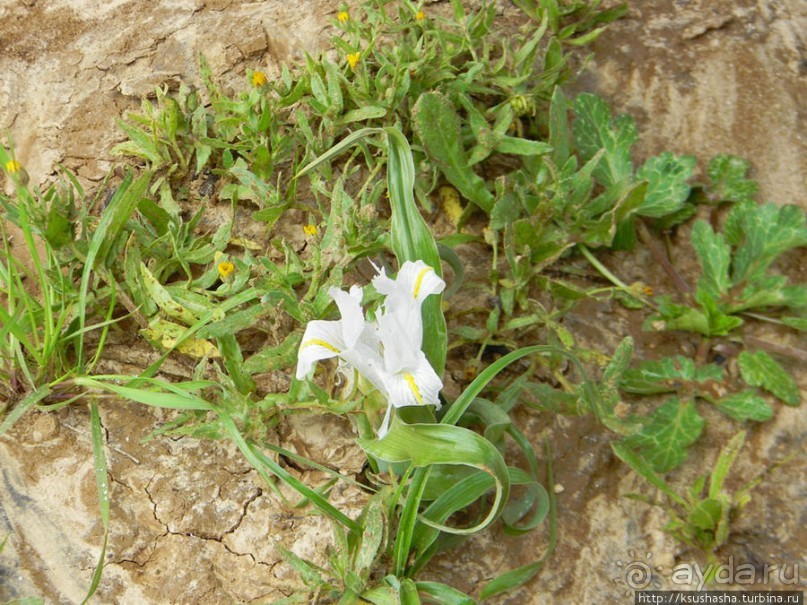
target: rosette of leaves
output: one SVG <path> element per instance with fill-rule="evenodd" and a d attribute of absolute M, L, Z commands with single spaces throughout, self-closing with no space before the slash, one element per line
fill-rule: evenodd
<path fill-rule="evenodd" d="M 785 311 L 795 312 L 796 317 L 785 317 L 782 322 L 804 330 L 803 312 L 807 306 L 807 284 L 790 285 L 788 277 L 771 271 L 771 267 L 779 257 L 807 244 L 807 229 L 804 210 L 794 205 L 779 207 L 773 204 L 757 205 L 749 200 L 734 206 L 727 217 L 723 233 L 716 232 L 708 222 L 701 220 L 696 221 L 692 230 L 691 241 L 701 270 L 696 289 L 690 300 L 675 304 L 670 297 L 661 297 L 657 314 L 649 318 L 647 326 L 655 329 L 682 330 L 699 333 L 708 337 L 725 335 L 743 324 L 742 313 L 750 311 L 770 313 Z"/>
<path fill-rule="evenodd" d="M 657 472 L 666 472 L 680 465 L 687 457 L 688 449 L 701 435 L 706 420 L 698 412 L 698 401 L 707 402 L 732 419 L 742 422 L 747 421 L 763 422 L 772 419 L 773 409 L 761 391 L 769 393 L 788 405 L 798 405 L 800 401 L 799 387 L 783 367 L 764 351 L 751 352 L 745 351 L 737 357 L 741 380 L 734 382 L 727 380 L 723 368 L 713 363 L 697 366 L 694 360 L 680 355 L 655 361 L 646 361 L 622 373 L 619 386 L 623 392 L 644 395 L 672 395 L 651 413 L 643 418 L 630 418 L 642 427 L 624 439 L 624 443 L 643 458 Z"/>

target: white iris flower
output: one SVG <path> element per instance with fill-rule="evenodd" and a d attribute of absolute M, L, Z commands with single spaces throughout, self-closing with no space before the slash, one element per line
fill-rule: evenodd
<path fill-rule="evenodd" d="M 352 286 L 348 293 L 332 287 L 328 293 L 336 303 L 342 317 L 339 321 L 330 321 L 316 320 L 308 323 L 298 353 L 298 362 L 296 376 L 299 380 L 304 379 L 311 371 L 316 362 L 338 356 L 341 362 L 360 372 L 377 388 L 384 389 L 380 373 L 383 369 L 383 362 L 378 351 L 378 339 L 375 328 L 365 321 L 360 305 L 362 297 L 362 287 Z"/>
<path fill-rule="evenodd" d="M 298 354 L 297 379 L 303 379 L 308 375 L 317 361 L 338 356 L 342 365 L 359 372 L 377 388 L 388 400 L 387 412 L 379 432 L 380 439 L 387 431 L 392 407 L 420 405 L 439 405 L 438 393 L 442 387 L 442 381 L 431 366 L 422 350 L 423 328 L 421 306 L 426 297 L 443 291 L 445 283 L 432 268 L 422 261 L 406 261 L 394 281 L 382 269 L 372 282 L 378 292 L 386 296 L 381 314 L 374 323 L 366 322 L 361 309 L 362 288 L 353 285 L 348 293 L 332 287 L 329 293 L 342 314 L 339 321 L 311 321 L 306 328 Z"/>
<path fill-rule="evenodd" d="M 395 281 L 387 277 L 383 268 L 372 282 L 378 292 L 386 295 L 383 313 L 378 319 L 378 332 L 384 352 L 385 379 L 391 405 L 398 407 L 414 405 L 439 405 L 438 394 L 443 385 L 422 351 L 423 328 L 421 306 L 426 297 L 443 291 L 445 283 L 430 266 L 421 261 L 407 261 L 402 267 Z"/>

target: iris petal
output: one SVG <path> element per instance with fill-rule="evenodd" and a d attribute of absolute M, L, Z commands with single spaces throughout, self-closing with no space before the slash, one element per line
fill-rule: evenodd
<path fill-rule="evenodd" d="M 298 360 L 296 377 L 301 380 L 307 376 L 316 362 L 322 360 L 331 358 L 339 354 L 347 348 L 344 341 L 341 321 L 332 321 L 314 320 L 307 325 L 298 353 Z"/>
<path fill-rule="evenodd" d="M 353 285 L 348 293 L 336 288 L 331 288 L 328 293 L 336 303 L 341 315 L 342 330 L 344 341 L 348 348 L 354 346 L 359 339 L 365 327 L 365 323 L 363 313 L 361 308 L 362 292 L 362 288 Z"/>
<path fill-rule="evenodd" d="M 383 269 L 373 280 L 373 284 L 377 291 L 383 294 L 395 296 L 402 295 L 413 298 L 420 303 L 429 295 L 442 292 L 445 287 L 445 283 L 436 273 L 434 269 L 421 260 L 405 262 L 401 267 L 395 280 L 388 277 Z"/>
<path fill-rule="evenodd" d="M 426 359 L 425 355 L 421 352 L 416 366 L 410 371 L 401 372 L 396 374 L 388 374 L 386 381 L 391 403 L 396 407 L 423 405 L 434 405 L 439 407 L 440 403 L 438 396 L 439 392 L 442 387 L 442 382 Z"/>

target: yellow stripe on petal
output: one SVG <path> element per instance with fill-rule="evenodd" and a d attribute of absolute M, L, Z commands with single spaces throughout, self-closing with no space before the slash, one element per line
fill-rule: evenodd
<path fill-rule="evenodd" d="M 403 375 L 413 393 L 418 404 L 423 404 L 423 400 L 420 391 L 412 374 L 407 373 Z"/>
<path fill-rule="evenodd" d="M 323 340 L 319 339 L 312 339 L 301 343 L 300 350 L 310 346 L 320 346 L 329 350 L 337 354 L 341 351 L 329 343 Z"/>
<path fill-rule="evenodd" d="M 431 267 L 424 267 L 419 273 L 415 281 L 414 288 L 414 297 L 417 298 L 422 284 L 423 280 L 427 274 L 433 270 Z"/>

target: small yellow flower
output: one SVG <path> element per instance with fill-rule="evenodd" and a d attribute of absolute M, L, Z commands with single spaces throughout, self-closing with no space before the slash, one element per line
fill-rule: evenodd
<path fill-rule="evenodd" d="M 252 73 L 251 80 L 254 87 L 258 88 L 262 87 L 267 84 L 267 77 L 265 73 L 261 71 L 256 71 Z"/>
<path fill-rule="evenodd" d="M 426 17 L 425 13 L 422 11 L 418 11 L 415 16 L 415 20 L 417 21 L 421 21 L 425 19 Z"/>
<path fill-rule="evenodd" d="M 359 62 L 362 55 L 358 52 L 354 53 L 347 54 L 346 58 L 349 65 L 352 69 L 355 69 Z"/>
<path fill-rule="evenodd" d="M 644 286 L 642 289 L 643 294 L 646 296 L 653 296 L 654 292 L 653 288 L 650 286 Z"/>
<path fill-rule="evenodd" d="M 346 23 L 349 19 L 349 15 L 347 11 L 341 11 L 337 14 L 337 18 L 340 23 Z"/>
<path fill-rule="evenodd" d="M 218 264 L 218 272 L 221 279 L 226 281 L 235 270 L 235 267 L 233 263 L 229 261 L 223 261 Z"/>
<path fill-rule="evenodd" d="M 28 185 L 29 177 L 27 172 L 19 161 L 13 159 L 6 162 L 5 167 L 8 173 L 16 178 L 18 182 L 24 185 Z"/>
<path fill-rule="evenodd" d="M 308 224 L 304 226 L 303 225 L 303 230 L 306 236 L 313 236 L 317 235 L 318 231 L 318 229 L 316 225 L 312 224 Z"/>

